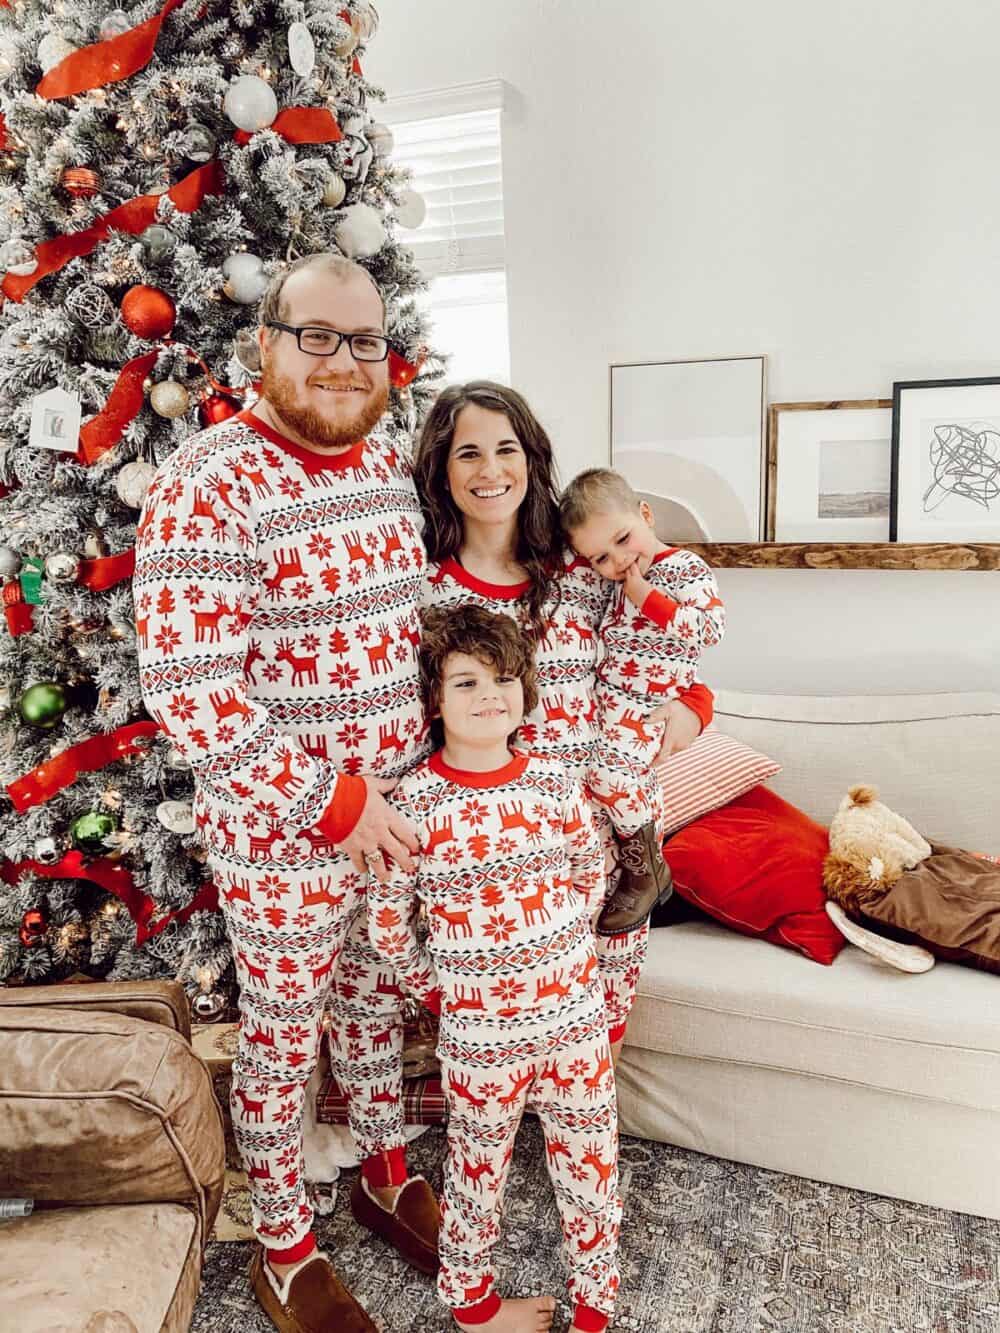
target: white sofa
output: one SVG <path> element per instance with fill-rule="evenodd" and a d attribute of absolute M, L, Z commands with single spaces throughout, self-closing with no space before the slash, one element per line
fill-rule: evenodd
<path fill-rule="evenodd" d="M 830 968 L 708 922 L 654 930 L 618 1076 L 622 1131 L 781 1171 L 978 1215 L 1000 1218 L 1000 977 L 941 962 L 926 975 L 910 975 L 892 970 L 849 945 Z M 1000 853 L 1000 693 L 835 698 L 752 695 L 720 690 L 716 703 L 718 727 L 783 763 L 770 787 L 826 825 L 847 788 L 857 780 L 877 783 L 884 801 L 932 838 L 978 851 Z"/>

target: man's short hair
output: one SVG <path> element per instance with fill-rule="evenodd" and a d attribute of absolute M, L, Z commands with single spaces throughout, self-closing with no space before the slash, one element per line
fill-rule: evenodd
<path fill-rule="evenodd" d="M 441 719 L 435 716 L 439 711 L 445 661 L 451 654 L 465 654 L 492 668 L 499 674 L 518 678 L 522 684 L 526 717 L 539 703 L 533 640 L 511 618 L 471 603 L 454 607 L 425 609 L 422 614 L 422 632 L 419 658 L 420 678 L 426 714 L 430 720 L 431 738 L 438 747 L 444 742 Z"/>
<path fill-rule="evenodd" d="M 283 291 L 285 284 L 293 274 L 304 269 L 314 269 L 329 273 L 343 281 L 359 276 L 370 282 L 382 301 L 384 323 L 385 302 L 377 285 L 363 266 L 334 252 L 321 252 L 299 258 L 280 270 L 272 277 L 260 303 L 259 312 L 259 324 L 264 327 L 275 321 L 284 322 L 286 311 L 283 305 Z"/>
<path fill-rule="evenodd" d="M 608 514 L 619 510 L 639 514 L 641 500 L 625 478 L 613 470 L 604 468 L 594 468 L 582 472 L 567 485 L 560 500 L 560 518 L 564 533 L 568 536 L 581 527 L 597 513 Z"/>

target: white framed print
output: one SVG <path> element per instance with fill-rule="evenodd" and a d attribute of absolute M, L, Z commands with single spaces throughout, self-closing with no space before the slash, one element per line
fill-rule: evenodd
<path fill-rule="evenodd" d="M 888 542 L 890 526 L 892 402 L 880 399 L 771 404 L 768 415 L 767 540 L 788 543 Z"/>
<path fill-rule="evenodd" d="M 766 393 L 766 359 L 763 355 L 697 360 L 612 364 L 610 368 L 610 463 L 651 506 L 660 538 L 669 542 L 752 543 L 762 540 L 764 520 L 764 436 Z"/>
<path fill-rule="evenodd" d="M 967 379 L 896 382 L 893 391 L 891 502 L 891 541 L 908 543 L 1000 543 L 1000 376 Z"/>

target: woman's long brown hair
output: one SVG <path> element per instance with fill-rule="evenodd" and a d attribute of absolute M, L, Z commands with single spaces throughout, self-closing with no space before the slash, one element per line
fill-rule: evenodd
<path fill-rule="evenodd" d="M 550 595 L 558 597 L 558 577 L 562 567 L 563 548 L 552 448 L 549 437 L 523 397 L 511 388 L 489 381 L 476 381 L 443 389 L 425 420 L 418 445 L 413 474 L 425 518 L 424 540 L 430 560 L 437 562 L 459 557 L 464 536 L 464 519 L 447 488 L 447 466 L 458 414 L 471 404 L 506 416 L 527 457 L 527 492 L 518 512 L 515 557 L 528 573 L 530 587 L 525 599 L 531 629 L 536 638 L 541 638 L 546 628 L 543 606 Z"/>

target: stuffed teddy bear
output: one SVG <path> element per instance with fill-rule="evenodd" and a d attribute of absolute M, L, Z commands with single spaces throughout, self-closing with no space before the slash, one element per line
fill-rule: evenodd
<path fill-rule="evenodd" d="M 860 784 L 851 788 L 840 804 L 830 828 L 830 851 L 824 862 L 823 873 L 824 885 L 829 896 L 851 914 L 860 912 L 857 893 L 874 885 L 888 887 L 897 881 L 904 871 L 912 869 L 932 854 L 931 845 L 907 821 L 879 801 L 877 788 Z"/>

